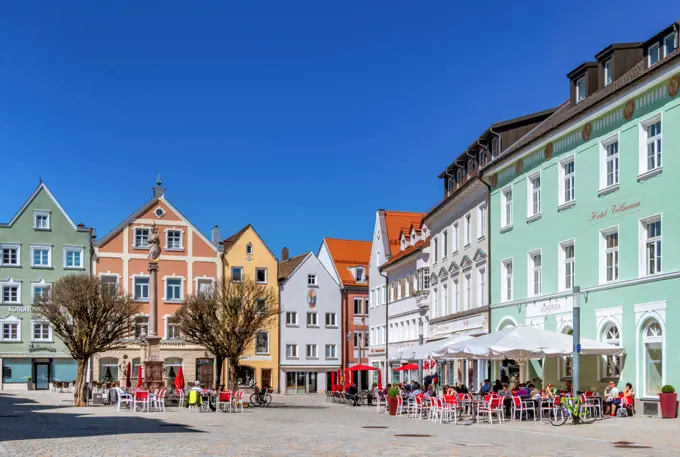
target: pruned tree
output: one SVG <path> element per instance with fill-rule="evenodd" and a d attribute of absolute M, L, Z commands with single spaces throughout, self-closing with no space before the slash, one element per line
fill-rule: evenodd
<path fill-rule="evenodd" d="M 118 294 L 117 289 L 109 284 L 103 284 L 99 278 L 82 275 L 65 276 L 58 279 L 46 294 L 35 299 L 35 312 L 50 323 L 53 331 L 64 343 L 77 363 L 77 376 L 74 394 L 74 406 L 87 406 L 87 394 L 86 381 L 88 361 L 91 357 L 99 353 L 124 347 L 124 340 L 130 336 L 134 328 L 134 316 L 141 311 L 141 304 L 135 303 L 131 297 Z"/>
<path fill-rule="evenodd" d="M 278 296 L 273 288 L 264 284 L 259 284 L 251 279 L 245 279 L 239 282 L 234 282 L 222 279 L 209 291 L 190 296 L 175 314 L 185 341 L 203 346 L 214 355 L 216 363 L 216 387 L 221 386 L 221 374 L 224 361 L 227 360 L 229 364 L 229 389 L 237 389 L 237 376 L 236 372 L 240 359 L 246 352 L 249 346 L 255 343 L 257 333 L 276 325 L 279 312 Z"/>

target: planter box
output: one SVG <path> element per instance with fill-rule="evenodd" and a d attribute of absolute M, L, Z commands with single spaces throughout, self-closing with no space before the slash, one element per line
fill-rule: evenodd
<path fill-rule="evenodd" d="M 27 384 L 27 390 L 31 391 L 35 390 L 35 385 L 32 381 L 28 381 Z"/>
<path fill-rule="evenodd" d="M 635 399 L 635 408 L 636 414 L 646 417 L 650 416 L 654 417 L 663 418 L 662 413 L 661 404 L 659 399 Z M 676 410 L 677 412 L 678 404 L 676 400 Z"/>
<path fill-rule="evenodd" d="M 662 418 L 676 418 L 677 416 L 678 410 L 677 393 L 660 393 L 659 398 L 661 414 Z"/>

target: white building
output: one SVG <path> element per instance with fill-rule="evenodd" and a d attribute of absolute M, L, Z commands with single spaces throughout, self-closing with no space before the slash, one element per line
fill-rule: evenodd
<path fill-rule="evenodd" d="M 410 233 L 412 227 L 419 235 L 421 230 L 421 223 L 424 213 L 389 211 L 379 209 L 376 214 L 369 266 L 369 346 L 368 359 L 370 364 L 382 371 L 383 380 L 387 380 L 389 375 L 387 368 L 387 343 L 388 339 L 387 330 L 387 286 L 386 279 L 379 269 L 389 258 L 401 251 L 400 233 Z M 371 372 L 372 382 L 377 382 L 377 372 Z"/>
<path fill-rule="evenodd" d="M 417 230 L 413 225 L 409 232 L 402 232 L 400 236 L 400 250 L 392 256 L 380 268 L 381 273 L 387 277 L 387 299 L 388 317 L 387 324 L 389 372 L 390 383 L 415 379 L 415 375 L 408 372 L 393 371 L 405 363 L 417 363 L 428 356 L 424 350 L 425 346 L 420 346 L 420 337 L 428 338 L 428 324 L 426 319 L 429 291 L 427 287 L 430 279 L 429 270 L 430 244 L 428 227 L 423 225 L 421 230 Z"/>
<path fill-rule="evenodd" d="M 289 394 L 301 393 L 322 393 L 331 388 L 331 373 L 341 368 L 342 337 L 340 325 L 341 317 L 341 296 L 340 287 L 313 252 L 288 259 L 288 249 L 284 248 L 279 268 L 280 297 L 282 314 L 280 318 L 280 377 L 282 384 L 281 392 Z"/>

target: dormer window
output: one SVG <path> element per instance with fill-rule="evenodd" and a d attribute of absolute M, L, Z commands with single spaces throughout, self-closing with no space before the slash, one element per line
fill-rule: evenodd
<path fill-rule="evenodd" d="M 660 59 L 660 50 L 659 45 L 660 44 L 656 43 L 654 44 L 648 48 L 648 66 L 650 67 L 656 64 Z"/>
<path fill-rule="evenodd" d="M 580 77 L 582 78 L 577 79 L 575 84 L 576 90 L 576 103 L 580 102 L 586 98 L 586 82 L 585 77 Z"/>
<path fill-rule="evenodd" d="M 462 168 L 459 168 L 457 171 L 457 177 L 456 179 L 458 183 L 462 182 L 464 176 L 464 172 Z"/>
<path fill-rule="evenodd" d="M 494 159 L 498 156 L 499 150 L 498 152 L 499 146 L 498 138 L 494 138 L 491 143 L 491 151 L 492 159 Z"/>
<path fill-rule="evenodd" d="M 363 267 L 357 267 L 355 270 L 355 278 L 356 282 L 361 283 L 365 281 L 365 271 Z"/>
<path fill-rule="evenodd" d="M 447 180 L 447 192 L 451 192 L 453 188 L 453 182 L 454 182 L 452 177 L 448 177 Z"/>
<path fill-rule="evenodd" d="M 673 32 L 665 36 L 663 42 L 664 48 L 664 57 L 668 56 L 671 53 L 676 49 L 676 34 L 677 33 Z"/>
<path fill-rule="evenodd" d="M 404 250 L 406 246 L 406 242 L 405 238 L 402 238 L 401 243 L 401 249 Z"/>
<path fill-rule="evenodd" d="M 474 166 L 474 162 L 471 158 L 467 163 L 467 173 L 470 174 L 472 173 Z"/>
<path fill-rule="evenodd" d="M 604 85 L 605 87 L 612 83 L 613 81 L 613 72 L 612 59 L 608 59 L 603 63 L 604 75 Z"/>

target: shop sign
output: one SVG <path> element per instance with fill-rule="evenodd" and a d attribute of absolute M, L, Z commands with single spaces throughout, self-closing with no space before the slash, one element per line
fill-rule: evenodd
<path fill-rule="evenodd" d="M 54 347 L 48 346 L 39 346 L 34 344 L 30 344 L 28 349 L 30 353 L 39 352 L 47 352 L 56 353 L 57 351 L 58 350 Z"/>
<path fill-rule="evenodd" d="M 484 315 L 477 315 L 471 317 L 457 320 L 441 324 L 436 324 L 432 326 L 432 332 L 434 336 L 468 330 L 469 329 L 474 329 L 483 327 L 484 321 Z"/>
<path fill-rule="evenodd" d="M 587 221 L 590 224 L 595 224 L 613 219 L 624 215 L 630 213 L 636 212 L 640 210 L 641 206 L 642 194 L 636 194 L 613 202 L 605 204 L 604 206 L 597 207 L 591 210 Z"/>
<path fill-rule="evenodd" d="M 34 311 L 32 306 L 9 306 L 7 310 L 11 313 L 33 313 Z"/>
<path fill-rule="evenodd" d="M 161 342 L 160 345 L 162 347 L 173 347 L 182 348 L 186 347 L 186 343 L 182 342 L 176 342 L 164 341 L 166 342 Z"/>
<path fill-rule="evenodd" d="M 526 305 L 526 317 L 529 318 L 554 314 L 572 312 L 573 308 L 573 297 L 569 296 L 555 299 L 543 300 L 531 303 Z"/>
<path fill-rule="evenodd" d="M 196 365 L 199 366 L 212 366 L 213 364 L 213 359 L 211 358 L 200 358 L 196 359 Z"/>
<path fill-rule="evenodd" d="M 385 348 L 373 348 L 369 351 L 372 353 L 378 354 L 385 353 Z"/>

